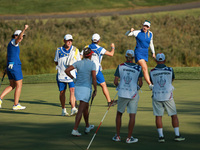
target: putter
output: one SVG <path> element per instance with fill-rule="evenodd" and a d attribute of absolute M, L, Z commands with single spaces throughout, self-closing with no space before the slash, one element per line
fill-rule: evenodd
<path fill-rule="evenodd" d="M 6 74 L 6 72 L 5 70 L 3 76 L 1 80 L 0 86 L 0 88 L 3 81 Z"/>
<path fill-rule="evenodd" d="M 90 146 L 92 143 L 101 125 L 109 110 L 111 106 L 114 101 L 114 100 L 116 97 L 118 93 L 117 92 L 114 98 L 111 102 L 111 103 L 108 108 L 100 123 L 98 127 L 91 140 L 87 148 L 87 150 L 89 150 Z"/>

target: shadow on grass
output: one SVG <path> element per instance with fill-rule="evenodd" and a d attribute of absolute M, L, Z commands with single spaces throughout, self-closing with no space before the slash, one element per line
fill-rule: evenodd
<path fill-rule="evenodd" d="M 13 149 L 28 150 L 55 150 L 82 150 L 86 149 L 98 125 L 97 124 L 94 131 L 87 135 L 84 134 L 84 126 L 82 125 L 79 126 L 79 130 L 83 135 L 80 137 L 75 137 L 71 136 L 71 131 L 73 127 L 74 123 L 50 123 L 46 124 L 36 123 L 1 123 L 0 134 L 0 138 L 1 142 L 0 146 L 1 150 Z M 182 142 L 177 142 L 173 141 L 174 133 L 170 131 L 165 130 L 165 136 L 166 142 L 161 144 L 157 142 L 157 132 L 154 126 L 136 126 L 134 130 L 134 136 L 139 139 L 139 143 L 130 144 L 126 144 L 125 140 L 127 136 L 127 128 L 122 126 L 121 130 L 121 134 L 122 142 L 115 142 L 111 140 L 115 133 L 115 126 L 104 127 L 102 124 L 90 148 L 92 150 L 98 150 L 103 149 L 108 150 L 135 149 L 144 150 L 148 149 L 157 150 L 172 150 L 174 149 L 179 150 L 198 149 L 200 145 L 199 142 L 200 134 L 195 134 L 181 133 L 186 137 L 186 141 Z"/>

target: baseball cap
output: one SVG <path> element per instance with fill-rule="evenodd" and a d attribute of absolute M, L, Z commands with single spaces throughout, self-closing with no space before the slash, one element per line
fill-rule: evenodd
<path fill-rule="evenodd" d="M 64 36 L 64 40 L 68 41 L 69 40 L 73 40 L 73 38 L 71 34 L 67 34 Z"/>
<path fill-rule="evenodd" d="M 98 42 L 100 39 L 100 35 L 96 33 L 94 35 L 93 33 L 92 40 L 94 42 Z"/>
<path fill-rule="evenodd" d="M 134 57 L 134 51 L 132 50 L 127 50 L 125 56 L 128 57 Z"/>
<path fill-rule="evenodd" d="M 150 27 L 151 23 L 150 21 L 146 20 L 144 20 L 146 21 L 142 24 L 147 26 Z"/>
<path fill-rule="evenodd" d="M 87 57 L 88 57 L 94 53 L 89 47 L 87 47 L 83 49 L 83 55 Z"/>
<path fill-rule="evenodd" d="M 156 60 L 159 61 L 164 61 L 165 59 L 165 55 L 162 53 L 158 53 L 156 56 Z"/>
<path fill-rule="evenodd" d="M 16 30 L 13 35 L 15 35 L 19 36 L 22 31 L 20 30 Z M 24 33 L 24 35 L 25 35 L 25 34 Z"/>

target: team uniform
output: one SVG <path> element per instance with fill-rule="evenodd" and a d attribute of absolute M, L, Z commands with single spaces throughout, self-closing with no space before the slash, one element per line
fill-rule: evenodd
<path fill-rule="evenodd" d="M 127 62 L 120 64 L 116 70 L 115 74 L 114 75 L 120 78 L 120 82 L 118 86 L 118 106 L 117 111 L 118 111 L 123 114 L 127 105 L 127 112 L 130 113 L 136 114 L 138 105 L 139 97 L 137 89 L 138 85 L 137 86 L 138 78 L 143 76 L 141 69 L 141 66 L 134 64 L 136 63 L 131 63 L 127 61 Z"/>
<path fill-rule="evenodd" d="M 138 60 L 143 59 L 147 62 L 148 62 L 148 51 L 149 45 L 153 54 L 154 53 L 155 53 L 153 42 L 153 33 L 150 31 L 149 31 L 145 33 L 142 29 L 140 30 L 135 30 L 127 34 L 129 36 L 134 36 L 136 39 L 136 46 L 134 51 L 135 53 L 135 61 L 137 64 Z"/>
<path fill-rule="evenodd" d="M 96 67 L 96 79 L 98 84 L 100 84 L 104 82 L 105 82 L 105 80 L 102 71 L 101 73 L 102 69 L 101 62 L 104 54 L 106 53 L 106 49 L 98 45 L 98 44 L 93 43 L 85 47 L 89 47 L 94 53 L 93 52 L 91 60 L 95 63 Z M 82 50 L 81 55 L 83 55 L 83 51 Z"/>
<path fill-rule="evenodd" d="M 73 66 L 77 71 L 77 76 L 75 84 L 75 94 L 76 100 L 80 100 L 85 102 L 88 103 L 91 97 L 92 89 L 92 76 L 91 71 L 96 71 L 96 67 L 94 63 L 90 59 L 84 58 L 83 60 L 75 62 L 73 65 Z"/>
<path fill-rule="evenodd" d="M 76 47 L 72 46 L 71 46 L 69 50 L 66 50 L 63 45 L 63 47 L 58 48 L 55 54 L 55 56 L 54 61 L 59 63 L 58 64 L 56 67 L 57 71 L 57 82 L 59 89 L 59 91 L 62 91 L 66 89 L 67 87 L 67 82 L 69 86 L 69 88 L 73 88 L 74 87 L 74 83 L 72 79 L 68 76 L 66 75 L 65 71 L 68 66 L 73 64 L 75 62 L 81 60 L 80 56 L 79 51 Z M 76 79 L 76 70 L 72 70 L 71 73 Z"/>
<path fill-rule="evenodd" d="M 160 64 L 150 71 L 150 77 L 152 82 L 154 86 L 152 92 L 152 99 L 153 111 L 155 116 L 163 116 L 165 108 L 169 116 L 176 115 L 177 113 L 175 103 L 173 97 L 173 92 L 174 88 L 172 85 L 172 80 L 175 78 L 173 70 L 171 67 L 167 67 L 167 66 L 163 64 Z"/>
<path fill-rule="evenodd" d="M 21 63 L 19 55 L 20 55 L 20 51 L 19 44 L 17 44 L 15 43 L 15 39 L 12 39 L 9 43 L 7 47 L 7 73 L 9 80 L 15 79 L 13 80 L 17 81 L 23 79 L 23 76 L 21 67 Z M 9 64 L 13 64 L 13 68 L 12 69 L 8 68 Z"/>

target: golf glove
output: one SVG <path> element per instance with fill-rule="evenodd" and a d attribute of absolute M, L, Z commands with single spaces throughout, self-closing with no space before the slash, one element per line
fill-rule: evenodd
<path fill-rule="evenodd" d="M 153 90 L 154 85 L 150 84 L 149 87 L 150 90 Z"/>
<path fill-rule="evenodd" d="M 9 69 L 12 69 L 13 67 L 13 63 L 10 63 L 8 66 Z"/>

